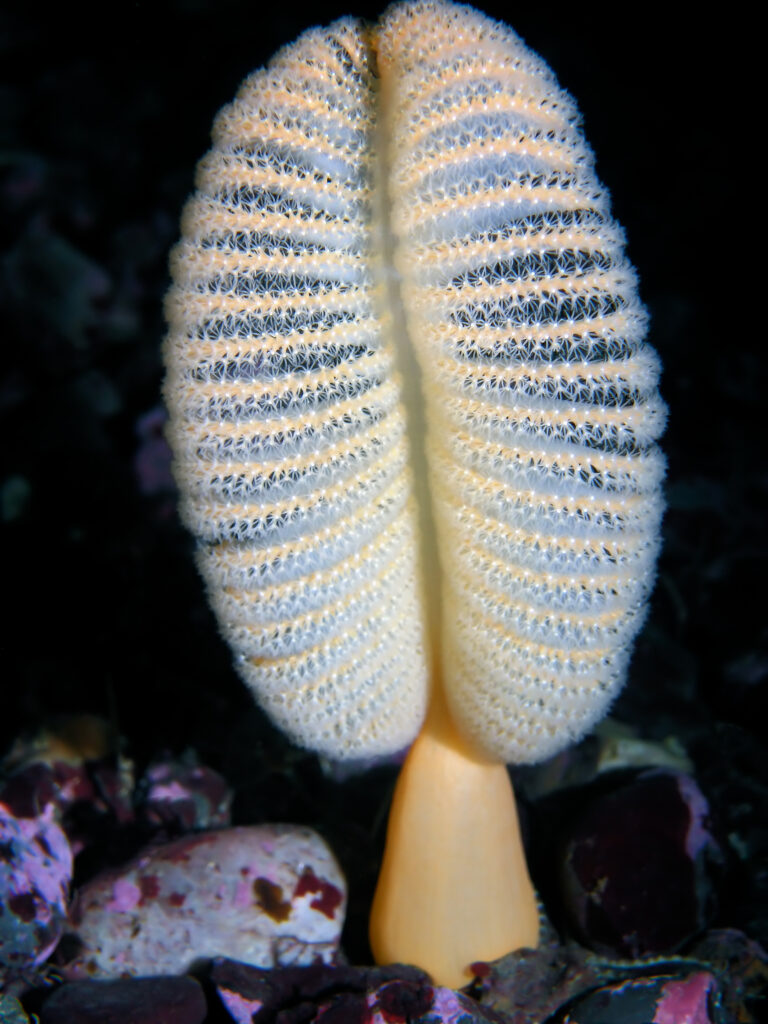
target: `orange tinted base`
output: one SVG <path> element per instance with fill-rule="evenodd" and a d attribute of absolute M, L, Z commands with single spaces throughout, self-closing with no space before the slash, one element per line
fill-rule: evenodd
<path fill-rule="evenodd" d="M 515 949 L 537 946 L 539 929 L 538 909 L 523 852 L 514 797 L 506 766 L 481 760 L 457 733 L 439 696 L 432 703 L 426 723 L 410 751 L 398 779 L 390 814 L 384 858 L 371 913 L 370 940 L 377 963 L 403 962 L 423 967 L 437 984 L 458 988 L 471 981 L 470 963 L 497 958 Z"/>

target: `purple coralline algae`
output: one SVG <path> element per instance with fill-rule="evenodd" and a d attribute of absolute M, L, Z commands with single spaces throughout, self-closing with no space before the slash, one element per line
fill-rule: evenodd
<path fill-rule="evenodd" d="M 718 1024 L 723 1018 L 717 1013 L 715 994 L 717 985 L 713 975 L 705 971 L 697 971 L 685 977 L 659 977 L 637 978 L 596 990 L 577 1002 L 563 1020 L 563 1024 L 627 1024 L 634 1021 L 650 1024 Z"/>
<path fill-rule="evenodd" d="M 0 803 L 0 971 L 9 976 L 35 968 L 44 962 L 58 943 L 66 921 L 68 894 L 73 865 L 72 853 L 66 837 L 54 819 L 54 808 L 50 803 L 40 815 L 26 817 L 16 817 L 4 803 Z"/>
<path fill-rule="evenodd" d="M 70 715 L 60 717 L 31 737 L 18 740 L 0 767 L 4 776 L 0 785 L 0 800 L 18 817 L 33 817 L 51 805 L 57 822 L 66 834 L 75 856 L 107 830 L 130 823 L 133 818 L 132 794 L 133 788 L 132 763 L 111 749 L 108 724 L 95 715 Z"/>
<path fill-rule="evenodd" d="M 415 967 L 396 965 L 374 968 L 317 965 L 306 967 L 291 967 L 269 971 L 221 959 L 214 964 L 211 978 L 225 1007 L 236 1024 L 250 1024 L 254 1021 L 277 1021 L 325 1024 L 499 1024 L 504 1019 L 462 993 L 433 985 L 426 973 Z"/>
<path fill-rule="evenodd" d="M 184 832 L 205 828 L 220 828 L 230 825 L 231 792 L 225 780 L 220 774 L 190 758 L 179 760 L 168 759 L 158 761 L 149 766 L 139 786 L 141 794 L 140 803 L 142 815 L 151 825 Z"/>
<path fill-rule="evenodd" d="M 310 829 L 286 825 L 268 825 L 201 832 L 146 850 L 126 866 L 98 875 L 78 892 L 70 919 L 77 952 L 62 968 L 67 978 L 132 976 L 183 973 L 197 961 L 222 956 L 265 967 L 331 961 L 336 953 L 345 912 L 346 886 L 339 867 L 325 842 Z"/>

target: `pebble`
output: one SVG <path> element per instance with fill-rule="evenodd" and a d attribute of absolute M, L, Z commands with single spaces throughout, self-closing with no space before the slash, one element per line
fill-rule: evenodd
<path fill-rule="evenodd" d="M 128 865 L 98 875 L 78 892 L 70 917 L 72 933 L 65 945 L 77 951 L 60 967 L 68 979 L 184 973 L 197 961 L 222 956 L 263 967 L 331 961 L 336 954 L 345 911 L 347 886 L 328 845 L 308 828 L 286 825 L 265 825 L 200 832 L 144 851 Z"/>
<path fill-rule="evenodd" d="M 32 736 L 18 739 L 1 765 L 3 780 L 0 786 L 0 799 L 16 816 L 33 817 L 52 804 L 56 820 L 66 833 L 75 856 L 117 825 L 126 825 L 133 820 L 132 796 L 133 784 L 132 763 L 114 751 L 109 724 L 96 716 L 83 714 L 59 716 Z"/>
<path fill-rule="evenodd" d="M 571 941 L 561 945 L 556 932 L 547 929 L 537 950 L 519 950 L 490 963 L 479 962 L 471 965 L 475 976 L 471 994 L 484 1006 L 492 1008 L 507 1024 L 541 1024 L 542 1020 L 564 1023 L 566 1012 L 571 1011 L 570 1024 L 711 1024 L 729 1024 L 755 1022 L 765 1019 L 763 1003 L 768 979 L 768 955 L 761 945 L 735 929 L 709 930 L 682 954 L 631 961 L 597 954 Z"/>
<path fill-rule="evenodd" d="M 269 971 L 220 959 L 212 966 L 211 979 L 235 1024 L 251 1024 L 255 1020 L 285 1024 L 378 1024 L 498 1024 L 501 1018 L 463 994 L 449 989 L 433 986 L 427 974 L 417 968 L 398 965 L 375 968 L 313 966 L 292 967 Z"/>
<path fill-rule="evenodd" d="M 672 952 L 704 927 L 714 911 L 713 867 L 721 858 L 721 850 L 709 830 L 707 801 L 692 776 L 678 772 L 650 770 L 591 800 L 567 836 L 563 861 L 563 896 L 566 909 L 578 936 L 593 950 L 634 959 Z"/>
<path fill-rule="evenodd" d="M 6 993 L 0 993 L 0 1024 L 29 1024 L 29 1019 L 21 1004 L 16 997 Z"/>
<path fill-rule="evenodd" d="M 657 977 L 637 978 L 599 989 L 577 1001 L 563 1020 L 563 1024 L 628 1024 L 635 1021 L 650 1024 L 714 1024 L 720 1018 L 714 1017 L 714 996 L 717 986 L 713 975 L 705 971 L 697 971 L 685 977 Z"/>
<path fill-rule="evenodd" d="M 529 801 L 535 801 L 557 792 L 587 785 L 607 773 L 630 769 L 662 768 L 668 770 L 689 773 L 693 770 L 693 764 L 677 737 L 669 736 L 662 740 L 649 740 L 632 727 L 611 717 L 607 717 L 597 724 L 592 732 L 579 743 L 568 747 L 559 754 L 545 761 L 532 765 L 515 766 L 515 791 Z"/>
<path fill-rule="evenodd" d="M 56 946 L 66 923 L 69 885 L 71 881 L 73 865 L 72 853 L 66 837 L 54 819 L 54 808 L 50 803 L 40 815 L 28 817 L 15 817 L 4 803 L 0 803 L 0 972 L 10 977 L 41 965 Z"/>
<path fill-rule="evenodd" d="M 230 809 L 232 794 L 224 778 L 209 767 L 199 764 L 192 755 L 179 760 L 169 759 L 158 761 L 149 766 L 139 786 L 139 790 L 142 794 L 140 805 L 142 815 L 151 825 L 180 832 L 225 827 L 230 824 Z"/>
<path fill-rule="evenodd" d="M 80 981 L 67 984 L 56 990 L 43 1005 L 40 1017 L 41 1024 L 202 1024 L 207 1014 L 206 1001 L 200 984 L 193 978 L 183 977 L 154 977 L 123 979 L 111 981 Z"/>

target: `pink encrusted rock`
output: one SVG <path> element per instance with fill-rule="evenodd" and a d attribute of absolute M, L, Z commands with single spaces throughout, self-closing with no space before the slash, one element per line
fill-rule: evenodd
<path fill-rule="evenodd" d="M 428 1005 L 418 1002 L 418 994 L 412 995 L 402 983 L 393 982 L 382 986 L 367 996 L 370 1024 L 494 1024 L 498 1019 L 495 1014 L 473 1002 L 470 998 L 462 993 L 443 987 L 432 988 Z"/>
<path fill-rule="evenodd" d="M 345 881 L 331 852 L 320 836 L 308 829 L 284 824 L 233 828 L 200 833 L 149 849 L 121 869 L 105 872 L 86 884 L 77 895 L 71 917 L 77 953 L 62 968 L 66 978 L 133 976 L 182 973 L 198 961 L 221 956 L 264 967 L 331 961 L 336 951 L 344 918 L 346 895 Z"/>
<path fill-rule="evenodd" d="M 219 960 L 212 966 L 211 979 L 234 1024 L 251 1024 L 255 1021 L 300 1021 L 304 1024 L 450 1024 L 500 1024 L 502 1018 L 462 993 L 434 986 L 426 973 L 417 968 L 400 964 L 371 968 L 320 965 L 305 967 L 291 967 L 269 971 L 227 961 Z"/>
<path fill-rule="evenodd" d="M 220 828 L 230 825 L 230 808 L 232 795 L 224 778 L 208 767 L 199 764 L 194 754 L 187 754 L 184 758 L 176 760 L 168 758 L 156 762 L 149 766 L 140 784 L 141 798 L 140 803 L 142 815 L 151 825 L 186 832 L 203 828 Z"/>
<path fill-rule="evenodd" d="M 707 971 L 697 971 L 683 977 L 645 977 L 631 978 L 616 984 L 597 989 L 573 1004 L 563 1020 L 563 1024 L 625 1024 L 636 1021 L 651 1024 L 714 1024 L 722 1019 L 715 1009 L 717 986 L 715 977 Z"/>
<path fill-rule="evenodd" d="M 4 803 L 0 803 L 0 971 L 9 977 L 42 964 L 58 943 L 66 921 L 69 886 L 73 867 L 72 853 L 65 835 L 54 819 L 54 809 L 50 804 L 38 816 L 16 817 Z"/>
<path fill-rule="evenodd" d="M 0 766 L 0 801 L 17 817 L 31 818 L 40 814 L 51 804 L 57 822 L 65 832 L 75 856 L 113 827 L 129 824 L 132 820 L 133 767 L 131 762 L 120 755 L 108 722 L 94 715 L 79 714 L 58 716 L 33 735 L 18 738 Z"/>
<path fill-rule="evenodd" d="M 714 1019 L 710 1015 L 710 995 L 716 987 L 715 979 L 711 973 L 704 971 L 698 971 L 685 978 L 668 981 L 658 1001 L 653 1024 L 707 1024 Z"/>

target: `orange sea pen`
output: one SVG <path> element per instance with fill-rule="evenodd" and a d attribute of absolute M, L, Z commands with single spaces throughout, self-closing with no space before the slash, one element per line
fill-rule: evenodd
<path fill-rule="evenodd" d="M 663 461 L 656 445 L 666 414 L 657 389 L 658 359 L 644 341 L 646 321 L 623 243 L 579 128 L 576 109 L 545 64 L 509 29 L 466 6 L 419 0 L 392 6 L 375 27 L 349 18 L 306 33 L 245 81 L 234 103 L 220 112 L 173 255 L 165 390 L 184 520 L 198 539 L 198 563 L 240 673 L 270 716 L 295 742 L 337 759 L 385 754 L 411 743 L 431 708 L 398 783 L 370 932 L 377 959 L 415 961 L 447 985 L 468 982 L 467 964 L 537 942 L 538 920 L 505 763 L 543 760 L 582 735 L 601 717 L 623 681 L 632 641 L 642 622 L 658 549 Z"/>

